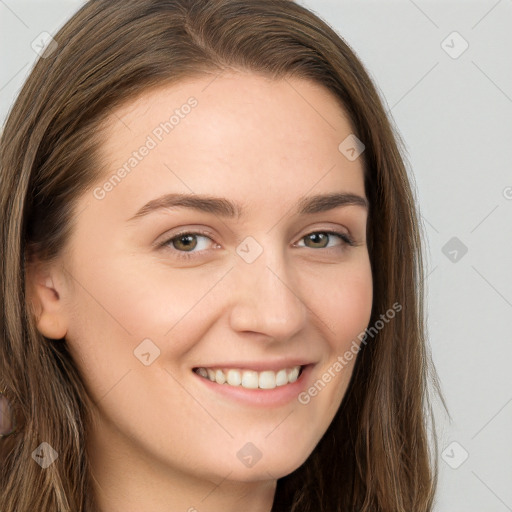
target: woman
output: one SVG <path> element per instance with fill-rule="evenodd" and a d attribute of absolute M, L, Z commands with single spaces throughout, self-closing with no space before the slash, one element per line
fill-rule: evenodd
<path fill-rule="evenodd" d="M 4 396 L 3 437 L 0 441 L 1 511 L 247 510 L 252 511 L 431 511 L 435 488 L 437 447 L 432 458 L 426 433 L 429 414 L 428 369 L 439 393 L 426 349 L 423 309 L 421 247 L 416 206 L 395 137 L 371 79 L 347 44 L 313 13 L 288 0 L 214 1 L 89 1 L 61 30 L 31 74 L 11 111 L 1 141 L 2 339 L 0 388 Z"/>

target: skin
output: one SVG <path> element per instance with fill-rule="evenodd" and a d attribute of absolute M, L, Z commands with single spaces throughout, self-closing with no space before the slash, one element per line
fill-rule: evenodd
<path fill-rule="evenodd" d="M 208 75 L 155 89 L 114 111 L 105 126 L 100 158 L 106 168 L 99 187 L 146 141 L 153 130 L 193 95 L 199 102 L 135 168 L 100 201 L 90 190 L 78 200 L 72 237 L 57 261 L 31 271 L 31 299 L 36 307 L 38 330 L 47 337 L 56 340 L 64 337 L 80 370 L 93 405 L 88 449 L 101 512 L 237 511 L 270 512 L 277 479 L 294 471 L 307 459 L 333 419 L 348 386 L 355 357 L 305 406 L 294 399 L 282 405 L 267 407 L 244 404 L 207 389 L 191 369 L 211 362 L 264 360 L 301 356 L 315 363 L 305 388 L 316 382 L 369 324 L 373 295 L 371 270 L 366 241 L 367 210 L 360 206 L 344 206 L 326 212 L 300 216 L 293 212 L 300 197 L 323 193 L 348 192 L 365 197 L 362 158 L 350 162 L 337 147 L 354 130 L 331 92 L 306 79 L 271 80 L 255 74 L 230 72 L 214 79 Z M 227 218 L 183 208 L 161 209 L 135 221 L 127 221 L 147 202 L 169 192 L 208 194 L 242 202 L 247 209 L 242 217 Z M 212 237 L 196 236 L 196 258 L 186 262 L 176 256 L 183 244 L 158 248 L 153 245 L 189 228 L 205 228 Z M 264 249 L 250 265 L 236 253 L 237 246 L 249 235 Z M 133 352 L 147 337 L 160 349 L 160 356 L 146 367 Z M 331 228 L 349 234 L 356 242 L 351 247 L 332 234 L 327 241 L 313 243 L 306 235 Z M 236 453 L 250 441 L 263 455 L 251 468 L 241 463 Z"/>

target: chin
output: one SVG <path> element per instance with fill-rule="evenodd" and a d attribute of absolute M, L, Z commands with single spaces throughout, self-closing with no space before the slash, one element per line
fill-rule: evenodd
<path fill-rule="evenodd" d="M 227 469 L 227 472 L 232 471 L 229 477 L 230 480 L 235 480 L 243 482 L 260 481 L 272 479 L 278 479 L 286 476 L 292 473 L 296 470 L 306 461 L 310 454 L 309 452 L 300 454 L 294 453 L 293 458 L 290 453 L 276 454 L 269 458 L 263 457 L 251 467 L 246 467 L 242 464 Z"/>

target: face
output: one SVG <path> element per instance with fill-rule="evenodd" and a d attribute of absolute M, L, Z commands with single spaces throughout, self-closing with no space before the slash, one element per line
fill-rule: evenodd
<path fill-rule="evenodd" d="M 354 130 L 333 96 L 323 87 L 302 79 L 270 80 L 253 74 L 225 74 L 215 79 L 207 75 L 155 90 L 113 112 L 105 126 L 100 158 L 106 169 L 102 178 L 77 202 L 73 234 L 46 284 L 56 291 L 49 300 L 42 296 L 39 329 L 49 338 L 64 335 L 93 402 L 93 449 L 100 450 L 104 459 L 131 457 L 153 469 L 217 481 L 227 475 L 235 481 L 261 481 L 288 475 L 306 460 L 329 426 L 345 394 L 356 358 L 342 358 L 369 324 L 372 302 L 372 277 L 366 241 L 367 212 L 362 159 L 348 160 L 337 147 Z M 340 194 L 335 201 L 310 202 L 314 196 Z M 126 471 L 135 470 L 126 460 Z"/>

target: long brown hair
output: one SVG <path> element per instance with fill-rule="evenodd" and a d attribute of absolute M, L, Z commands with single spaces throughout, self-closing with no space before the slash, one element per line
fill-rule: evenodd
<path fill-rule="evenodd" d="M 1 290 L 0 390 L 10 400 L 18 431 L 0 440 L 0 509 L 4 512 L 93 512 L 95 508 L 85 444 L 88 418 L 86 389 L 63 340 L 51 343 L 37 331 L 25 288 L 27 267 L 33 257 L 49 262 L 61 252 L 73 227 L 75 201 L 98 179 L 101 167 L 97 159 L 100 126 L 114 108 L 154 87 L 204 73 L 233 69 L 257 73 L 276 79 L 294 77 L 310 79 L 330 90 L 350 117 L 355 135 L 364 143 L 365 188 L 370 203 L 367 238 L 373 276 L 374 293 L 371 326 L 394 304 L 401 304 L 401 312 L 361 346 L 348 389 L 333 422 L 306 462 L 291 474 L 278 480 L 273 512 L 430 512 L 437 482 L 437 445 L 435 435 L 429 441 L 429 426 L 435 434 L 429 383 L 443 399 L 427 347 L 423 305 L 423 269 L 419 215 L 403 157 L 400 138 L 394 131 L 371 79 L 353 51 L 326 23 L 305 8 L 289 0 L 92 0 L 82 7 L 54 37 L 56 42 L 37 62 L 11 110 L 0 142 L 1 188 L 0 194 Z M 44 440 L 60 455 L 46 470 L 33 461 L 32 453 Z"/>

